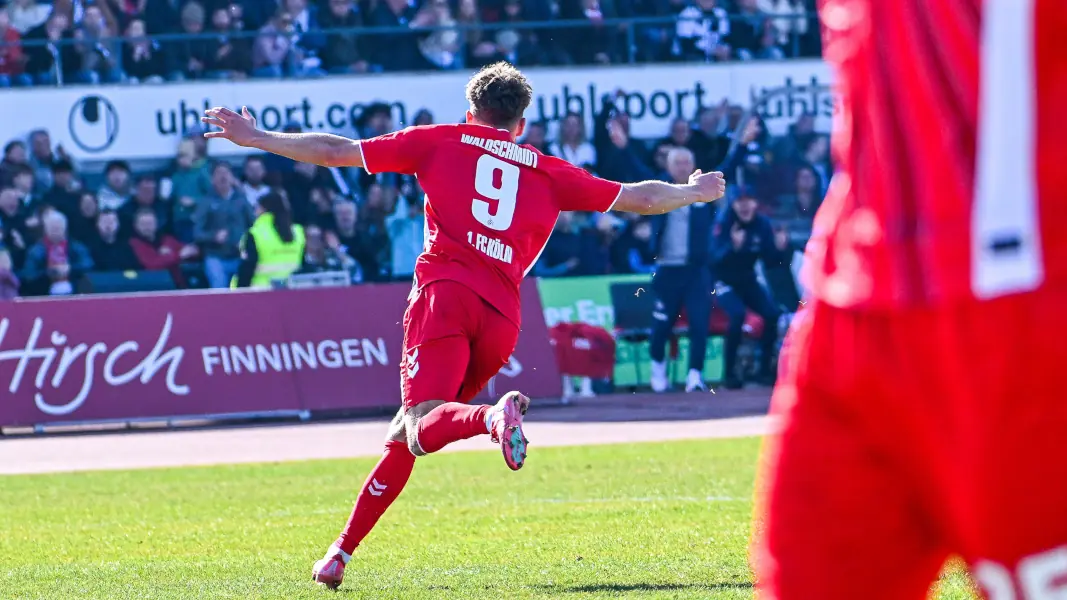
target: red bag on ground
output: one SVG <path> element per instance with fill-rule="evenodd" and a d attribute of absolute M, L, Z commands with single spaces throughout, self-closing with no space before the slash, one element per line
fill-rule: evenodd
<path fill-rule="evenodd" d="M 550 329 L 550 340 L 553 346 L 561 374 L 599 379 L 608 379 L 612 377 L 616 358 L 615 340 L 611 334 L 603 328 L 583 323 L 559 323 Z"/>

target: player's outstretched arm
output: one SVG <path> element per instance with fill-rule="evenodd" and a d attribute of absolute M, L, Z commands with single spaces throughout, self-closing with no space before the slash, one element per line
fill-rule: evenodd
<path fill-rule="evenodd" d="M 338 166 L 363 167 L 363 158 L 358 141 L 327 133 L 281 133 L 258 130 L 255 119 L 245 107 L 240 114 L 228 108 L 213 108 L 206 111 L 201 121 L 206 124 L 219 128 L 219 131 L 212 131 L 205 134 L 206 138 L 223 138 L 241 146 L 254 148 L 287 157 L 296 161 L 329 167 Z"/>
<path fill-rule="evenodd" d="M 703 173 L 698 170 L 691 175 L 688 184 L 673 184 L 657 181 L 647 181 L 623 185 L 618 199 L 612 208 L 613 210 L 647 215 L 662 214 L 687 205 L 704 202 L 711 202 L 720 198 L 725 194 L 725 180 L 722 172 Z"/>

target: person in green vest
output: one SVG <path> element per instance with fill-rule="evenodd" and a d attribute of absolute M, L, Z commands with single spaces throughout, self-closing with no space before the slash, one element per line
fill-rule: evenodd
<path fill-rule="evenodd" d="M 273 190 L 260 198 L 256 210 L 256 220 L 240 242 L 241 260 L 237 274 L 231 282 L 231 288 L 270 288 L 272 280 L 285 280 L 301 267 L 305 251 L 305 234 L 302 227 L 293 223 L 290 206 L 286 196 Z"/>

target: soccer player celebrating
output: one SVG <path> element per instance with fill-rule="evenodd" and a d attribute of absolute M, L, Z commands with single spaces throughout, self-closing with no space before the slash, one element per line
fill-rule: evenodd
<path fill-rule="evenodd" d="M 815 220 L 805 267 L 811 297 L 794 322 L 780 360 L 781 372 L 771 408 L 781 419 L 780 435 L 770 441 L 762 502 L 768 520 L 759 532 L 755 564 L 761 599 L 778 600 L 921 600 L 949 555 L 962 556 L 990 600 L 1046 600 L 1067 598 L 1067 407 L 1059 374 L 1067 353 L 1067 121 L 1061 114 L 1067 92 L 1067 3 L 1062 0 L 822 0 L 826 56 L 836 67 L 837 106 L 833 144 L 838 170 Z"/>
<path fill-rule="evenodd" d="M 650 181 L 626 185 L 597 178 L 584 170 L 516 143 L 525 128 L 524 112 L 532 100 L 532 89 L 523 74 L 502 62 L 482 69 L 469 82 L 465 92 L 470 105 L 465 124 L 420 126 L 361 141 L 323 133 L 286 134 L 261 131 L 245 108 L 240 114 L 225 108 L 208 109 L 202 122 L 220 129 L 206 134 L 303 162 L 327 166 L 357 166 L 372 172 L 415 174 L 426 193 L 427 242 L 415 268 L 415 281 L 405 316 L 401 376 L 402 406 L 392 424 L 382 458 L 367 478 L 344 531 L 312 570 L 315 581 L 337 588 L 351 554 L 406 485 L 417 456 L 433 453 L 458 440 L 488 434 L 501 448 L 507 466 L 514 470 L 521 468 L 527 455 L 521 421 L 530 401 L 517 391 L 504 395 L 495 406 L 472 406 L 468 404 L 511 357 L 520 329 L 520 282 L 539 257 L 561 211 L 624 211 L 655 215 L 695 203 L 715 201 L 725 193 L 723 174 L 695 172 L 686 185 Z"/>

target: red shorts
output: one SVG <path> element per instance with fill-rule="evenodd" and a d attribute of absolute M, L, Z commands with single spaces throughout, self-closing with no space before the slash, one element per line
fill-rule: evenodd
<path fill-rule="evenodd" d="M 948 555 L 962 555 L 992 600 L 1035 600 L 1067 597 L 1067 403 L 1058 374 L 1067 360 L 1067 289 L 1044 289 L 1037 292 L 942 308 L 881 313 L 848 311 L 813 303 L 795 320 L 782 356 L 782 375 L 771 405 L 782 427 L 765 445 L 758 491 L 754 561 L 761 598 L 788 600 L 922 600 Z"/>
<path fill-rule="evenodd" d="M 401 365 L 401 390 L 404 407 L 409 407 L 431 400 L 470 402 L 508 361 L 516 345 L 519 332 L 517 326 L 468 287 L 455 281 L 435 281 L 422 288 L 410 303 L 404 318 L 404 341 Z"/>

